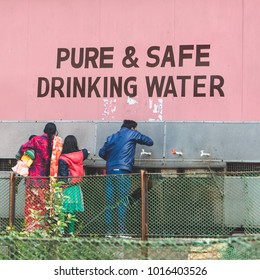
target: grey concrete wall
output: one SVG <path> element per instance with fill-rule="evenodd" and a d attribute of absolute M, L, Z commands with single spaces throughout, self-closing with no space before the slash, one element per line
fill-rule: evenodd
<path fill-rule="evenodd" d="M 180 167 L 187 168 L 210 166 L 225 166 L 225 162 L 260 162 L 260 148 L 258 136 L 260 135 L 260 122 L 150 122 L 138 122 L 138 131 L 149 136 L 154 140 L 154 146 L 150 147 L 137 145 L 135 166 L 140 167 L 169 168 L 176 168 Z M 98 157 L 98 151 L 105 141 L 107 136 L 117 131 L 121 126 L 121 122 L 55 121 L 60 135 L 63 138 L 70 134 L 74 134 L 78 139 L 80 148 L 86 147 L 91 153 L 89 159 L 85 162 L 89 166 L 103 167 L 106 163 Z M 36 122 L 2 121 L 0 124 L 1 137 L 0 146 L 0 158 L 14 158 L 15 155 L 21 144 L 27 141 L 28 137 L 32 134 L 38 135 L 42 134 L 46 122 Z M 151 153 L 151 156 L 147 155 L 141 155 L 142 149 L 146 152 Z M 182 155 L 172 154 L 172 149 L 182 153 Z M 201 156 L 202 149 L 207 155 Z"/>

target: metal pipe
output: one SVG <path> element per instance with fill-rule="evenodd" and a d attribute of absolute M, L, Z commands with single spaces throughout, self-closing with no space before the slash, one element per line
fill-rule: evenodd
<path fill-rule="evenodd" d="M 10 184 L 9 201 L 9 225 L 11 228 L 14 224 L 15 218 L 15 173 L 13 172 L 11 172 L 10 177 Z"/>
<path fill-rule="evenodd" d="M 148 193 L 148 186 L 147 173 L 143 170 L 141 170 L 141 189 L 142 207 L 142 241 L 144 241 L 148 240 L 148 201 L 147 197 Z"/>
<path fill-rule="evenodd" d="M 141 170 L 141 191 L 142 209 L 142 241 L 147 241 L 148 239 L 148 187 L 147 172 L 146 172 L 143 170 Z M 145 259 L 149 258 L 148 257 L 148 249 L 145 245 L 145 247 L 142 247 L 142 254 Z"/>

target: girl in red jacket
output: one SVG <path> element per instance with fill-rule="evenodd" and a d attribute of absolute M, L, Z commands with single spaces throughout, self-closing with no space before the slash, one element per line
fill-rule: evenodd
<path fill-rule="evenodd" d="M 80 184 L 83 178 L 84 174 L 83 161 L 87 158 L 89 153 L 87 149 L 79 149 L 76 137 L 73 135 L 68 135 L 64 140 L 62 152 L 59 158 L 58 167 L 58 174 L 64 182 L 68 183 L 66 187 L 63 192 L 65 199 L 63 204 L 64 212 L 73 214 L 74 216 L 78 212 L 83 212 L 84 210 L 83 196 Z M 75 221 L 71 221 L 69 224 L 68 229 L 69 234 L 73 234 L 75 229 Z"/>

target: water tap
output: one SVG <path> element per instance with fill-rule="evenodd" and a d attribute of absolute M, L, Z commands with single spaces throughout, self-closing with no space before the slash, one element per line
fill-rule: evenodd
<path fill-rule="evenodd" d="M 143 148 L 140 154 L 140 156 L 145 155 L 151 156 L 151 152 L 146 152 Z"/>
<path fill-rule="evenodd" d="M 208 157 L 210 156 L 210 153 L 206 152 L 203 151 L 205 150 L 201 150 L 200 152 L 200 156 L 203 157 L 203 156 Z"/>
<path fill-rule="evenodd" d="M 176 151 L 175 149 L 172 149 L 171 153 L 174 154 L 181 156 L 184 154 L 180 151 Z"/>

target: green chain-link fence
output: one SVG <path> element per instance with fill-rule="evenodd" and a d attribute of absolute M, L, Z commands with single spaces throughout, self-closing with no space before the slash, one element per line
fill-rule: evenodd
<path fill-rule="evenodd" d="M 198 259 L 206 256 L 210 259 L 259 259 L 260 207 L 260 174 L 255 172 L 239 173 L 219 173 L 215 172 L 195 173 L 142 173 L 127 175 L 90 175 L 84 177 L 81 186 L 83 194 L 85 211 L 77 214 L 75 237 L 70 238 L 53 236 L 48 238 L 20 237 L 16 234 L 7 236 L 5 229 L 9 224 L 14 225 L 17 232 L 23 231 L 24 221 L 25 179 L 18 176 L 0 178 L 1 199 L 0 208 L 0 226 L 2 233 L 0 251 L 0 258 L 5 259 L 132 259 Z M 126 217 L 124 237 L 132 237 L 131 241 L 117 238 L 121 235 L 120 215 L 125 212 Z M 108 189 L 108 185 L 118 189 L 112 195 Z M 112 230 L 109 234 L 111 238 L 107 238 L 108 219 Z M 120 192 L 124 188 L 129 188 L 128 192 Z M 70 253 L 66 254 L 66 248 L 71 248 Z M 239 233 L 240 237 L 234 237 L 234 233 Z"/>
<path fill-rule="evenodd" d="M 175 238 L 159 240 L 152 239 L 148 241 L 128 240 L 116 238 L 112 239 L 100 238 L 73 237 L 67 238 L 18 238 L 6 236 L 0 236 L 0 259 L 5 260 L 116 260 L 120 259 L 133 260 L 143 260 L 147 259 L 152 260 L 260 260 L 260 240 L 255 237 L 235 237 L 224 239 L 181 239 Z"/>
<path fill-rule="evenodd" d="M 245 234 L 256 234 L 260 233 L 260 177 L 258 173 L 211 173 L 193 174 L 149 174 L 153 182 L 153 187 L 149 192 L 148 196 L 149 230 L 149 236 L 225 236 L 230 234 L 237 229 L 243 229 Z"/>

